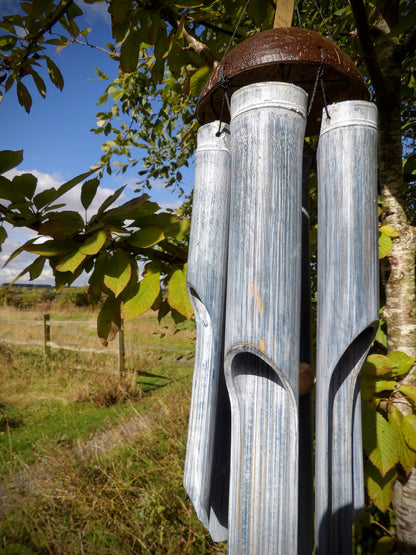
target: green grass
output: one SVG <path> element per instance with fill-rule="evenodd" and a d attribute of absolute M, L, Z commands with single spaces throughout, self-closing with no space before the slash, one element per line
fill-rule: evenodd
<path fill-rule="evenodd" d="M 224 545 L 214 545 L 196 517 L 182 484 L 192 373 L 192 353 L 195 335 L 193 325 L 185 322 L 180 332 L 170 321 L 161 327 L 152 316 L 146 315 L 136 321 L 127 322 L 126 343 L 144 344 L 150 347 L 127 351 L 127 374 L 119 378 L 116 356 L 56 350 L 46 367 L 41 348 L 0 344 L 0 490 L 6 510 L 3 515 L 0 504 L 0 554 L 98 554 L 164 553 L 183 554 L 225 553 Z M 109 442 L 105 449 L 84 449 L 106 433 L 113 433 L 123 423 L 134 423 L 133 432 Z M 27 336 L 29 330 L 22 329 L 25 319 L 34 319 L 35 313 L 20 313 L 20 333 Z M 51 314 L 51 318 L 80 319 L 78 308 L 75 313 Z M 69 340 L 71 333 L 63 327 L 61 335 L 64 342 Z M 16 484 L 11 490 L 4 489 L 6 483 Z M 84 345 L 92 334 L 83 333 Z"/>

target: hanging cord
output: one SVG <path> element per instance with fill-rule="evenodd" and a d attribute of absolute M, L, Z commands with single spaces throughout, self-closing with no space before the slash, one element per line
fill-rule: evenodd
<path fill-rule="evenodd" d="M 231 81 L 228 78 L 224 77 L 224 66 L 221 64 L 219 72 L 219 84 L 223 90 L 223 96 L 221 105 L 221 109 L 219 121 L 219 127 L 216 135 L 218 138 L 221 134 L 221 129 L 223 118 L 224 113 L 225 103 L 227 103 L 228 110 L 231 111 L 230 106 L 230 102 L 227 90 Z M 224 58 L 227 54 L 234 39 L 243 17 L 247 9 L 250 0 L 247 0 L 245 5 L 242 11 L 228 43 L 223 55 L 220 64 Z"/>
<path fill-rule="evenodd" d="M 307 115 L 309 117 L 316 94 L 318 85 L 319 84 L 321 88 L 326 114 L 328 119 L 330 119 L 330 116 L 328 110 L 327 100 L 325 91 L 323 78 L 325 57 L 324 51 L 322 47 L 318 47 L 321 53 L 321 61 L 318 68 L 314 85 L 309 105 Z"/>
<path fill-rule="evenodd" d="M 314 3 L 317 10 L 320 16 L 326 30 L 326 32 L 331 40 L 333 43 L 334 41 L 333 37 L 326 23 L 325 19 L 318 3 L 317 0 L 314 0 Z"/>
<path fill-rule="evenodd" d="M 298 0 L 295 0 L 295 3 L 297 16 L 299 28 L 303 28 L 303 26 L 300 13 L 299 7 Z"/>

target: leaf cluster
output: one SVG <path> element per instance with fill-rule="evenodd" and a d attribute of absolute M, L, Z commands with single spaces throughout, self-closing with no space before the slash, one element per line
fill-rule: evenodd
<path fill-rule="evenodd" d="M 382 512 L 386 512 L 391 503 L 393 492 L 393 484 L 400 475 L 407 476 L 416 464 L 416 386 L 400 382 L 413 366 L 416 360 L 402 352 L 395 351 L 384 354 L 374 353 L 368 357 L 360 375 L 361 397 L 365 404 L 363 415 L 363 440 L 364 450 L 368 458 L 366 465 L 365 476 L 367 492 L 371 500 Z M 381 345 L 386 346 L 386 337 L 382 320 L 375 340 Z"/>
<path fill-rule="evenodd" d="M 15 83 L 18 101 L 28 113 L 31 109 L 32 103 L 31 95 L 23 80 L 27 76 L 31 76 L 38 92 L 42 97 L 46 97 L 46 84 L 41 74 L 42 66 L 46 68 L 49 79 L 58 89 L 62 90 L 64 83 L 62 73 L 48 52 L 50 48 L 55 47 L 61 49 L 71 43 L 74 38 L 80 35 L 87 37 L 88 29 L 80 30 L 75 19 L 84 13 L 79 5 L 72 0 L 61 0 L 57 3 L 51 0 L 35 0 L 20 3 L 19 13 L 6 16 L 0 22 L 0 85 L 6 93 Z M 0 99 L 3 94 L 0 89 Z"/>
<path fill-rule="evenodd" d="M 136 317 L 151 308 L 158 310 L 160 318 L 171 312 L 176 321 L 192 317 L 192 309 L 186 295 L 186 280 L 187 238 L 189 234 L 189 220 L 170 212 L 162 212 L 158 204 L 150 201 L 147 193 L 114 207 L 125 187 L 119 188 L 102 203 L 97 212 L 88 219 L 87 214 L 99 188 L 99 180 L 94 169 L 72 179 L 57 189 L 52 187 L 37 194 L 37 179 L 31 174 L 16 175 L 12 180 L 0 174 L 0 195 L 4 201 L 0 206 L 0 247 L 7 237 L 6 223 L 15 227 L 27 227 L 39 233 L 36 240 L 30 239 L 10 256 L 6 264 L 24 251 L 37 255 L 34 261 L 19 274 L 15 281 L 27 273 L 32 281 L 39 276 L 47 261 L 53 270 L 57 291 L 72 284 L 83 272 L 90 274 L 88 293 L 90 302 L 97 304 L 102 294 L 107 297 L 98 316 L 98 334 L 105 344 L 114 337 L 121 325 L 121 317 L 128 319 Z M 61 209 L 65 206 L 57 202 L 59 198 L 82 182 L 80 199 L 85 210 L 85 220 L 78 212 Z M 22 151 L 1 151 L 0 156 L 0 173 L 4 174 L 22 161 Z M 168 287 L 168 295 L 164 294 L 163 287 Z M 143 276 L 140 280 L 140 270 Z"/>

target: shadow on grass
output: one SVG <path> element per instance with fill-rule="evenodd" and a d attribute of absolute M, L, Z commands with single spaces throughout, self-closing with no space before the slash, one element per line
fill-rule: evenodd
<path fill-rule="evenodd" d="M 164 387 L 175 381 L 165 376 L 148 372 L 142 371 L 137 371 L 138 378 L 137 382 L 141 387 L 144 393 L 156 390 Z"/>

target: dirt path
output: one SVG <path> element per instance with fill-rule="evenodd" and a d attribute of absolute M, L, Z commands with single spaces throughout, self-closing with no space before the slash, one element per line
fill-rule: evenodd
<path fill-rule="evenodd" d="M 9 512 L 23 503 L 28 494 L 46 491 L 54 487 L 50 478 L 52 465 L 59 466 L 59 460 L 49 459 L 27 467 L 0 483 L 0 519 L 4 519 Z M 107 430 L 96 434 L 82 445 L 74 448 L 74 454 L 84 460 L 92 460 L 104 455 L 124 441 L 129 440 L 134 440 L 137 435 L 145 429 L 149 429 L 154 421 L 145 416 L 137 416 Z"/>

